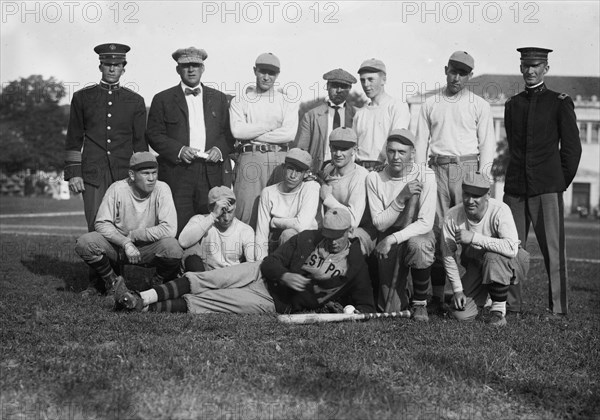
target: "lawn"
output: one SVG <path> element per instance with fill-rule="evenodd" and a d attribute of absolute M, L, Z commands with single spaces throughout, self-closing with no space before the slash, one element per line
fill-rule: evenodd
<path fill-rule="evenodd" d="M 3 235 L 1 241 L 0 301 L 1 343 L 1 419 L 357 419 L 455 419 L 504 418 L 509 419 L 600 418 L 600 339 L 599 335 L 600 307 L 599 262 L 569 260 L 571 316 L 564 322 L 546 322 L 547 287 L 542 260 L 535 258 L 525 290 L 526 312 L 519 317 L 509 316 L 507 328 L 495 330 L 480 322 L 461 324 L 435 316 L 425 325 L 404 319 L 375 320 L 367 322 L 297 326 L 280 324 L 275 316 L 151 314 L 113 312 L 108 298 L 81 299 L 76 292 L 84 288 L 88 270 L 73 252 L 73 237 Z M 599 222 L 571 220 L 567 230 L 569 258 L 599 259 Z M 128 281 L 139 284 L 147 272 L 128 266 Z"/>

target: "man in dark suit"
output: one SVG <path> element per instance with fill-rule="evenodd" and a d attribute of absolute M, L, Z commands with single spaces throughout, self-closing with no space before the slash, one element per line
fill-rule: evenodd
<path fill-rule="evenodd" d="M 149 144 L 158 153 L 159 177 L 170 186 L 177 212 L 177 237 L 191 217 L 196 214 L 208 214 L 208 191 L 213 187 L 223 185 L 223 160 L 227 158 L 233 144 L 233 138 L 230 132 L 228 102 L 225 94 L 200 83 L 207 54 L 204 50 L 191 47 L 175 51 L 172 56 L 177 63 L 176 71 L 181 76 L 181 83 L 156 95 L 153 99 L 149 113 L 146 136 Z"/>
<path fill-rule="evenodd" d="M 544 85 L 544 77 L 549 69 L 547 57 L 552 50 L 540 48 L 529 47 L 516 49 L 521 53 L 520 69 L 526 85 L 526 90 L 505 102 L 505 122 L 510 158 L 506 173 L 504 201 L 511 209 L 521 244 L 526 245 L 529 228 L 532 223 L 543 256 L 550 284 L 549 309 L 553 314 L 548 317 L 560 319 L 568 313 L 566 253 L 565 245 L 563 193 L 575 178 L 582 151 L 573 100 L 566 94 L 551 91 Z M 507 304 L 507 311 L 521 311 L 521 283 L 510 286 Z"/>
<path fill-rule="evenodd" d="M 89 233 L 93 231 L 97 213 L 107 189 L 114 182 L 128 177 L 129 161 L 134 152 L 148 151 L 148 147 L 145 139 L 146 117 L 146 109 L 144 99 L 136 93 L 118 84 L 125 71 L 126 62 L 126 53 L 130 50 L 130 46 L 114 43 L 97 45 L 93 50 L 99 55 L 101 78 L 100 83 L 75 92 L 71 101 L 70 116 L 66 139 L 66 150 L 64 176 L 69 183 L 70 191 L 83 194 L 84 211 Z M 81 294 L 85 297 L 105 293 L 105 286 L 94 270 L 90 270 L 89 287 Z"/>
<path fill-rule="evenodd" d="M 300 124 L 296 138 L 296 147 L 307 150 L 313 158 L 313 165 L 312 169 L 315 173 L 321 170 L 325 163 L 331 160 L 331 155 L 329 147 L 329 136 L 333 130 L 339 127 L 346 127 L 351 128 L 355 110 L 353 106 L 345 103 L 353 83 L 357 82 L 356 78 L 346 71 L 340 68 L 325 73 L 323 77 L 327 82 L 328 97 L 322 103 L 305 114 Z"/>

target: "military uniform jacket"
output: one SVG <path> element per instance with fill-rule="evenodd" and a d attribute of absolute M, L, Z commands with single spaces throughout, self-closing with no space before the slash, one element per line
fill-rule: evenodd
<path fill-rule="evenodd" d="M 168 179 L 175 166 L 183 163 L 179 159 L 179 152 L 183 146 L 190 146 L 189 113 L 185 96 L 180 84 L 159 93 L 154 98 L 150 108 L 146 135 L 149 144 L 158 154 L 159 172 L 160 179 Z M 225 94 L 202 84 L 202 93 L 206 139 L 205 152 L 215 146 L 220 149 L 223 159 L 226 159 L 232 148 L 234 140 L 229 127 L 229 105 Z M 208 172 L 209 177 L 215 185 L 221 185 L 221 165 L 209 165 Z"/>
<path fill-rule="evenodd" d="M 561 192 L 567 188 L 575 177 L 582 151 L 573 103 L 569 96 L 549 90 L 543 85 L 523 92 L 509 99 L 505 105 L 505 123 L 510 159 L 505 178 L 505 193 L 516 195 L 533 196 L 546 193 Z"/>
<path fill-rule="evenodd" d="M 105 171 L 110 171 L 113 180 L 124 179 L 128 174 L 130 156 L 135 152 L 147 151 L 148 147 L 145 140 L 146 110 L 144 99 L 132 90 L 122 87 L 108 89 L 103 86 L 96 85 L 76 91 L 71 102 L 69 126 L 67 131 L 65 177 L 66 181 L 73 177 L 82 177 L 85 183 L 98 187 Z"/>

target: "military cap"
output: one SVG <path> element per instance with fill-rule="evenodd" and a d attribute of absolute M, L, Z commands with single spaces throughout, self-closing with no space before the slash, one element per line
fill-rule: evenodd
<path fill-rule="evenodd" d="M 157 168 L 158 164 L 155 156 L 150 152 L 136 152 L 131 156 L 130 161 L 129 168 L 133 170 L 140 170 L 144 169 Z"/>
<path fill-rule="evenodd" d="M 474 196 L 482 196 L 486 194 L 490 188 L 490 184 L 484 175 L 480 172 L 475 172 L 469 171 L 463 176 L 462 187 L 463 191 L 470 194 Z"/>
<path fill-rule="evenodd" d="M 329 141 L 331 145 L 343 148 L 349 148 L 353 147 L 357 145 L 357 136 L 354 130 L 350 128 L 344 127 L 338 127 L 332 131 L 329 137 Z"/>
<path fill-rule="evenodd" d="M 379 59 L 372 58 L 364 61 L 361 65 L 358 71 L 359 75 L 365 72 L 380 72 L 387 73 L 385 64 Z"/>
<path fill-rule="evenodd" d="M 126 63 L 126 54 L 130 49 L 130 47 L 126 45 L 117 43 L 109 43 L 105 44 L 102 44 L 95 47 L 94 50 L 99 55 L 99 59 L 101 63 L 115 64 Z"/>
<path fill-rule="evenodd" d="M 257 68 L 261 68 L 274 71 L 276 72 L 280 72 L 280 62 L 277 56 L 271 53 L 263 53 L 258 56 L 256 60 L 255 65 Z"/>
<path fill-rule="evenodd" d="M 211 205 L 222 199 L 227 199 L 231 203 L 235 203 L 236 199 L 235 195 L 231 189 L 225 186 L 216 186 L 211 189 L 208 194 L 208 204 Z"/>
<path fill-rule="evenodd" d="M 396 141 L 402 144 L 407 145 L 414 147 L 415 138 L 411 131 L 407 129 L 393 129 L 387 139 L 387 142 Z"/>
<path fill-rule="evenodd" d="M 465 51 L 455 51 L 450 57 L 448 63 L 454 65 L 452 66 L 458 69 L 470 72 L 474 69 L 474 58 Z"/>
<path fill-rule="evenodd" d="M 172 54 L 172 58 L 179 64 L 192 63 L 197 63 L 202 64 L 207 58 L 207 52 L 203 49 L 198 49 L 194 47 L 179 49 Z"/>
<path fill-rule="evenodd" d="M 356 78 L 352 75 L 346 71 L 340 68 L 327 72 L 323 75 L 323 79 L 329 82 L 334 82 L 346 84 L 351 85 L 357 82 Z"/>
<path fill-rule="evenodd" d="M 323 222 L 322 235 L 328 238 L 335 239 L 340 237 L 351 227 L 352 217 L 349 210 L 344 207 L 337 207 L 335 208 L 330 208 L 325 214 L 323 218 Z"/>
<path fill-rule="evenodd" d="M 535 64 L 549 60 L 548 59 L 548 53 L 552 52 L 553 50 L 543 48 L 535 47 L 523 47 L 516 50 L 521 53 L 520 61 L 524 63 L 531 63 Z"/>
<path fill-rule="evenodd" d="M 299 148 L 292 148 L 287 154 L 285 158 L 285 162 L 294 166 L 302 170 L 308 170 L 312 165 L 312 157 L 308 152 L 303 150 Z"/>

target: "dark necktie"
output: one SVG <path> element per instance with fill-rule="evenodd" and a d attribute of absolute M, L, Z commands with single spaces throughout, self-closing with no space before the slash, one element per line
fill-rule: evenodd
<path fill-rule="evenodd" d="M 197 96 L 200 92 L 200 88 L 196 87 L 198 88 L 191 89 L 189 88 L 185 88 L 185 95 L 192 95 Z"/>
<path fill-rule="evenodd" d="M 335 109 L 335 112 L 333 120 L 333 130 L 340 127 L 341 126 L 341 122 L 340 119 L 341 119 L 339 111 L 340 107 L 341 106 L 332 106 L 333 109 Z"/>

